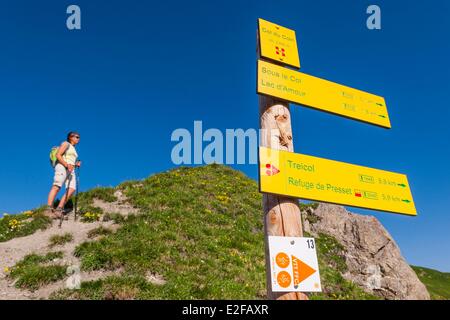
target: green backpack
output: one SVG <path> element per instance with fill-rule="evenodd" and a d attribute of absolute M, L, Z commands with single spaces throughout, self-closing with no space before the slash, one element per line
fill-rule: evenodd
<path fill-rule="evenodd" d="M 59 146 L 56 146 L 52 147 L 49 155 L 50 161 L 51 166 L 54 168 L 58 162 L 58 160 L 56 156 L 58 152 L 59 148 Z M 66 150 L 67 151 L 68 147 Z"/>

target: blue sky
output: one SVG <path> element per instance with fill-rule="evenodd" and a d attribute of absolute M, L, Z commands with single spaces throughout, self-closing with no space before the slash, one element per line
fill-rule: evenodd
<path fill-rule="evenodd" d="M 298 106 L 291 106 L 295 151 L 321 157 L 408 174 L 419 217 L 411 217 L 359 209 L 352 211 L 376 216 L 393 236 L 409 263 L 450 271 L 450 196 L 449 106 L 450 74 L 449 56 L 450 4 L 445 1 L 320 1 L 168 1 L 151 3 L 142 1 L 18 1 L 0 3 L 0 33 L 2 42 L 0 77 L 0 151 L 0 212 L 14 213 L 44 204 L 52 179 L 52 170 L 48 163 L 48 149 L 62 141 L 69 130 L 78 130 L 82 137 L 78 150 L 84 163 L 81 175 L 81 189 L 118 184 L 124 180 L 143 178 L 151 174 L 172 168 L 170 135 L 175 128 L 193 129 L 193 120 L 203 120 L 203 128 L 258 128 L 258 105 L 256 91 L 255 39 L 256 21 L 259 17 L 296 30 L 302 67 L 301 71 L 386 97 L 392 128 L 388 130 Z M 71 4 L 80 5 L 82 13 L 82 31 L 68 31 L 65 25 L 66 7 Z M 371 4 L 380 5 L 382 14 L 382 30 L 371 31 L 366 28 L 366 7 Z M 257 165 L 234 165 L 252 178 L 257 179 Z"/>

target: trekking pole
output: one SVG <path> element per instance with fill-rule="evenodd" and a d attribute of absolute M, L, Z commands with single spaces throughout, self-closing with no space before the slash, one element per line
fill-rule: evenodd
<path fill-rule="evenodd" d="M 61 215 L 59 224 L 59 228 L 61 228 L 64 217 L 64 213 L 65 205 L 67 204 L 68 200 L 68 196 L 70 184 L 72 177 L 72 172 L 69 172 L 69 170 L 67 170 L 68 177 L 67 175 L 65 183 L 66 182 L 68 181 L 66 189 L 66 195 L 65 202 L 63 206 L 63 212 L 61 212 Z"/>
<path fill-rule="evenodd" d="M 76 192 L 74 206 L 74 221 L 77 221 L 77 209 L 78 197 L 79 183 L 80 167 L 77 168 L 76 177 Z"/>

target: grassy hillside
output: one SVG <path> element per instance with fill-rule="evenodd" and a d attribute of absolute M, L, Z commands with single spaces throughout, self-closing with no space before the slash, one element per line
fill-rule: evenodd
<path fill-rule="evenodd" d="M 141 209 L 143 213 L 124 219 L 117 219 L 123 225 L 117 232 L 104 236 L 101 240 L 82 244 L 76 248 L 75 253 L 82 260 L 82 270 L 119 270 L 118 275 L 90 283 L 85 283 L 79 291 L 65 291 L 54 296 L 59 298 L 64 297 L 96 299 L 111 298 L 169 299 L 260 298 L 264 297 L 264 257 L 261 213 L 259 209 L 261 200 L 253 182 L 241 174 L 226 168 L 217 166 L 194 168 L 183 168 L 152 176 L 142 181 L 132 181 L 121 184 L 118 188 L 128 197 L 130 202 Z M 106 201 L 114 201 L 110 196 L 114 190 L 103 191 L 97 189 L 94 196 L 86 192 L 81 199 L 82 207 L 90 206 L 89 201 L 94 197 L 101 198 Z M 164 285 L 154 285 L 145 279 L 150 275 L 160 275 L 166 281 Z"/>
<path fill-rule="evenodd" d="M 182 167 L 152 176 L 141 181 L 128 181 L 114 188 L 97 188 L 80 194 L 79 203 L 84 222 L 88 223 L 99 218 L 115 220 L 120 226 L 117 230 L 95 229 L 92 233 L 92 240 L 78 245 L 73 254 L 81 260 L 81 268 L 85 271 L 95 270 L 114 271 L 112 275 L 95 281 L 83 282 L 80 290 L 60 290 L 50 297 L 57 299 L 262 299 L 266 298 L 262 204 L 262 197 L 255 182 L 239 172 L 223 165 L 209 165 L 201 167 Z M 333 237 L 323 234 L 316 239 L 323 287 L 323 293 L 311 295 L 311 299 L 376 299 L 342 277 L 346 269 L 344 260 L 345 250 Z M 18 264 L 20 272 L 13 267 L 10 277 L 16 278 L 23 288 L 34 288 L 62 278 L 60 270 L 51 268 L 41 261 L 46 261 L 46 256 L 28 256 Z M 132 205 L 140 209 L 141 213 L 125 218 L 118 214 L 106 213 L 92 205 L 94 197 L 110 203 L 118 200 L 114 194 L 117 189 L 121 191 Z M 31 226 L 16 232 L 20 236 L 41 228 L 45 228 L 48 222 L 36 213 L 22 219 Z M 51 240 L 52 246 L 67 240 L 60 238 Z M 16 231 L 10 231 L 3 240 L 11 239 Z M 6 231 L 9 221 L 4 220 L 3 225 Z M 33 279 L 33 274 L 39 275 L 39 279 Z"/>
<path fill-rule="evenodd" d="M 112 299 L 132 298 L 143 299 L 257 299 L 266 298 L 262 206 L 262 199 L 255 182 L 242 174 L 225 166 L 210 165 L 196 168 L 180 168 L 152 176 L 142 181 L 130 181 L 117 186 L 134 205 L 140 208 L 143 213 L 124 220 L 118 219 L 122 226 L 117 232 L 104 236 L 101 240 L 82 244 L 76 248 L 75 254 L 82 260 L 82 270 L 120 270 L 117 275 L 93 282 L 83 283 L 81 290 L 75 291 L 64 290 L 54 294 L 53 298 Z M 344 279 L 341 275 L 345 268 L 343 261 L 343 251 L 333 238 L 324 235 L 317 240 L 324 287 L 324 293 L 311 297 L 315 299 L 370 299 L 375 298 L 363 292 L 360 288 Z M 90 201 L 95 197 L 114 202 L 113 189 L 97 189 L 82 195 L 82 206 L 92 209 Z M 165 285 L 155 285 L 148 281 L 149 275 L 163 277 Z"/>
<path fill-rule="evenodd" d="M 441 300 L 443 299 L 448 300 L 450 299 L 450 273 L 445 273 L 435 270 L 416 266 L 412 266 L 412 267 L 418 276 L 421 281 L 425 284 L 430 294 L 432 299 L 436 299 Z"/>
<path fill-rule="evenodd" d="M 42 214 L 44 207 L 38 209 L 30 211 L 23 212 L 18 214 L 10 215 L 6 213 L 0 219 L 0 242 L 4 242 L 12 239 L 17 237 L 26 236 L 31 234 L 40 229 L 45 229 L 51 224 L 51 220 L 47 217 Z"/>

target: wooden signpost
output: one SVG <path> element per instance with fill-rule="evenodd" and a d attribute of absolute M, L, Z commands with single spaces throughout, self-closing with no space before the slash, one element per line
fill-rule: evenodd
<path fill-rule="evenodd" d="M 301 216 L 298 200 L 293 198 L 268 194 L 263 194 L 263 203 L 265 235 L 266 278 L 268 299 L 291 300 L 308 300 L 307 296 L 301 292 L 273 292 L 271 284 L 270 260 L 269 245 L 269 236 L 281 236 L 302 237 L 303 235 Z M 294 151 L 289 105 L 287 102 L 260 95 L 259 100 L 260 126 L 261 130 L 260 145 L 269 148 L 279 150 Z M 262 33 L 257 33 L 257 44 Z M 276 43 L 272 43 L 272 49 L 275 50 L 277 45 Z M 258 44 L 258 57 L 260 54 L 260 47 Z"/>
<path fill-rule="evenodd" d="M 307 300 L 307 295 L 300 291 L 313 291 L 320 290 L 320 281 L 317 280 L 319 270 L 301 262 L 301 256 L 290 255 L 294 272 L 298 273 L 294 277 L 288 266 L 277 265 L 277 260 L 269 250 L 269 242 L 273 249 L 275 239 L 278 239 L 278 251 L 289 251 L 293 248 L 283 248 L 284 241 L 278 237 L 292 237 L 301 243 L 312 240 L 303 238 L 302 224 L 298 198 L 329 202 L 411 215 L 417 215 L 406 175 L 370 168 L 294 153 L 294 149 L 289 102 L 311 107 L 323 111 L 387 128 L 391 126 L 384 98 L 299 72 L 286 67 L 300 67 L 295 31 L 282 27 L 259 18 L 257 37 L 257 91 L 259 98 L 260 128 L 261 128 L 259 162 L 260 190 L 263 194 L 264 225 L 265 233 L 267 293 L 268 299 Z M 288 282 L 292 277 L 297 282 Z M 282 261 L 289 261 L 286 257 Z M 298 283 L 307 280 L 304 284 Z"/>
<path fill-rule="evenodd" d="M 306 300 L 307 296 L 301 292 L 290 292 L 284 293 L 272 291 L 270 265 L 269 240 L 268 236 L 281 236 L 302 237 L 303 233 L 300 208 L 297 199 L 290 197 L 281 196 L 263 193 L 263 204 L 264 216 L 266 259 L 266 273 L 267 293 L 268 299 L 293 300 Z M 277 150 L 284 150 L 293 152 L 293 141 L 289 105 L 285 102 L 275 100 L 269 97 L 259 96 L 260 123 L 261 129 L 260 145 L 266 147 Z"/>

